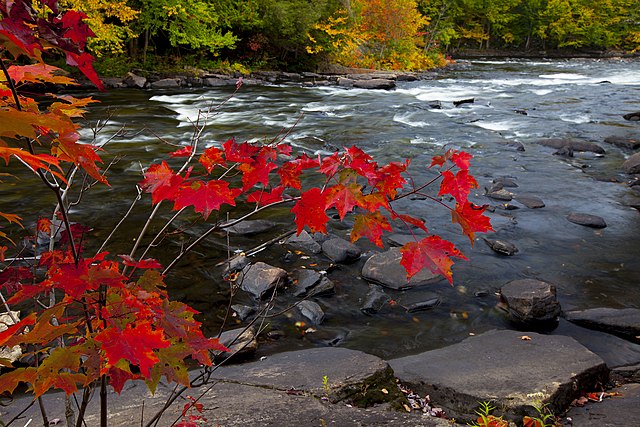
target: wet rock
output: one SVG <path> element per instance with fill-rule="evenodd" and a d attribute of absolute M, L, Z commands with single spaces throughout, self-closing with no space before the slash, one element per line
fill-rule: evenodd
<path fill-rule="evenodd" d="M 363 303 L 360 310 L 365 314 L 372 315 L 378 313 L 390 299 L 389 297 L 379 285 L 370 284 L 369 289 L 366 295 Z"/>
<path fill-rule="evenodd" d="M 294 248 L 302 251 L 309 254 L 317 254 L 322 251 L 322 247 L 307 231 L 303 230 L 298 236 L 294 235 L 290 237 L 286 240 L 286 243 Z"/>
<path fill-rule="evenodd" d="M 565 313 L 566 319 L 572 322 L 585 327 L 619 335 L 631 340 L 640 342 L 640 309 L 634 308 L 619 309 L 607 308 L 594 308 L 580 311 L 572 311 Z"/>
<path fill-rule="evenodd" d="M 593 228 L 604 228 L 607 226 L 605 220 L 601 217 L 594 215 L 582 213 L 572 212 L 566 218 L 571 222 L 580 225 Z"/>
<path fill-rule="evenodd" d="M 528 332 L 524 340 L 522 332 L 504 330 L 500 331 L 494 330 L 472 337 L 452 346 L 389 361 L 398 379 L 404 384 L 420 395 L 429 395 L 432 401 L 443 407 L 449 418 L 472 420 L 478 417 L 473 413 L 479 402 L 488 401 L 501 408 L 509 419 L 521 421 L 523 415 L 538 415 L 532 407 L 534 400 L 531 395 L 541 396 L 542 403 L 549 403 L 551 412 L 558 413 L 566 409 L 581 390 L 588 389 L 605 380 L 608 370 L 603 360 L 570 337 L 545 335 Z"/>
<path fill-rule="evenodd" d="M 502 255 L 511 256 L 515 255 L 519 251 L 517 247 L 512 243 L 504 240 L 499 240 L 489 239 L 482 237 L 485 243 L 495 252 Z"/>
<path fill-rule="evenodd" d="M 430 109 L 442 109 L 442 103 L 439 101 L 432 101 L 427 104 Z"/>
<path fill-rule="evenodd" d="M 313 301 L 305 300 L 300 302 L 297 306 L 298 311 L 314 325 L 320 325 L 324 320 L 325 314 L 320 305 Z"/>
<path fill-rule="evenodd" d="M 377 89 L 388 90 L 393 89 L 397 86 L 394 80 L 386 79 L 372 79 L 370 80 L 357 80 L 353 82 L 353 87 L 357 88 L 366 89 Z"/>
<path fill-rule="evenodd" d="M 475 100 L 474 98 L 470 98 L 468 99 L 463 99 L 461 100 L 453 101 L 453 105 L 456 107 L 459 107 L 460 105 L 467 104 L 471 104 L 475 102 Z"/>
<path fill-rule="evenodd" d="M 623 148 L 631 149 L 635 149 L 640 148 L 640 139 L 637 139 L 628 137 L 612 136 L 607 137 L 603 140 L 607 143 Z"/>
<path fill-rule="evenodd" d="M 440 299 L 436 297 L 435 298 L 431 298 L 427 300 L 413 303 L 406 305 L 405 308 L 407 312 L 411 313 L 429 310 L 434 308 L 440 304 Z"/>
<path fill-rule="evenodd" d="M 236 84 L 236 80 L 234 79 L 215 77 L 207 77 L 209 78 L 204 78 L 202 81 L 203 85 L 209 87 L 220 87 L 234 85 Z"/>
<path fill-rule="evenodd" d="M 538 323 L 547 323 L 556 321 L 561 312 L 561 308 L 556 296 L 556 291 L 555 286 L 542 281 L 531 279 L 523 279 L 510 282 L 503 286 L 501 290 L 501 296 L 507 307 L 507 310 L 512 321 L 525 324 L 534 325 Z"/>
<path fill-rule="evenodd" d="M 225 277 L 230 274 L 240 271 L 246 267 L 250 263 L 250 259 L 244 255 L 240 255 L 231 259 L 226 263 L 223 271 L 222 276 Z"/>
<path fill-rule="evenodd" d="M 354 86 L 355 81 L 351 79 L 343 77 L 339 77 L 337 81 L 338 86 L 343 87 L 350 88 Z"/>
<path fill-rule="evenodd" d="M 220 343 L 225 346 L 231 351 L 227 352 L 223 352 L 215 351 L 214 354 L 217 360 L 230 358 L 233 360 L 243 359 L 251 356 L 255 353 L 258 347 L 258 342 L 253 328 L 249 327 L 250 328 L 240 328 L 223 332 L 219 339 Z"/>
<path fill-rule="evenodd" d="M 362 277 L 367 280 L 384 286 L 392 289 L 399 290 L 411 287 L 419 286 L 436 283 L 444 278 L 440 275 L 434 274 L 425 269 L 408 279 L 406 271 L 404 267 L 399 263 L 402 257 L 400 248 L 392 248 L 385 252 L 378 253 L 369 258 L 365 263 L 362 270 Z"/>
<path fill-rule="evenodd" d="M 599 154 L 605 154 L 605 150 L 597 144 L 591 142 L 571 139 L 552 138 L 537 141 L 537 143 L 544 146 L 553 148 L 557 149 L 561 149 L 566 148 L 572 151 L 581 152 L 591 152 Z"/>
<path fill-rule="evenodd" d="M 319 283 L 323 277 L 323 275 L 317 271 L 309 269 L 300 269 L 295 272 L 293 276 L 294 282 L 294 296 L 301 296 L 306 295 L 309 290 Z"/>
<path fill-rule="evenodd" d="M 332 238 L 322 243 L 322 249 L 326 256 L 330 258 L 333 262 L 342 263 L 348 263 L 359 259 L 362 250 L 357 246 L 341 238 Z"/>
<path fill-rule="evenodd" d="M 510 192 L 503 188 L 501 188 L 501 189 L 489 192 L 488 191 L 485 195 L 490 198 L 495 200 L 506 201 L 511 201 L 513 198 L 513 193 Z"/>
<path fill-rule="evenodd" d="M 623 115 L 623 117 L 624 119 L 630 121 L 640 121 L 640 112 L 632 112 L 634 113 L 630 113 Z"/>
<path fill-rule="evenodd" d="M 240 285 L 241 289 L 250 294 L 257 299 L 261 299 L 267 296 L 277 287 L 284 285 L 287 278 L 287 272 L 280 268 L 271 266 L 263 262 L 259 262 L 254 264 L 248 265 L 243 269 L 237 281 Z"/>
<path fill-rule="evenodd" d="M 331 295 L 335 293 L 335 284 L 331 280 L 326 277 L 322 277 L 319 283 L 310 289 L 307 294 L 309 296 L 326 296 Z"/>
<path fill-rule="evenodd" d="M 408 243 L 413 242 L 419 241 L 420 239 L 424 237 L 424 234 L 417 235 L 417 236 L 405 234 L 392 234 L 387 236 L 387 239 L 390 245 L 395 246 L 403 246 Z"/>
<path fill-rule="evenodd" d="M 168 79 L 163 79 L 152 82 L 150 85 L 152 89 L 159 89 L 178 88 L 181 86 L 181 82 L 179 78 L 166 78 Z"/>
<path fill-rule="evenodd" d="M 507 176 L 500 176 L 502 177 L 497 177 L 491 181 L 495 184 L 499 184 L 503 186 L 501 187 L 511 188 L 515 188 L 519 187 L 516 181 L 516 178 Z"/>
<path fill-rule="evenodd" d="M 632 174 L 640 174 L 640 153 L 636 153 L 631 156 L 623 163 L 622 168 L 625 173 Z"/>
<path fill-rule="evenodd" d="M 254 307 L 244 305 L 240 304 L 235 304 L 230 307 L 234 311 L 235 315 L 239 320 L 244 321 L 247 319 L 256 312 L 256 308 Z"/>
<path fill-rule="evenodd" d="M 103 85 L 108 89 L 116 89 L 129 87 L 124 83 L 123 79 L 116 77 L 109 77 L 105 78 L 102 78 Z"/>
<path fill-rule="evenodd" d="M 573 426 L 580 427 L 637 427 L 640 419 L 640 384 L 634 383 L 613 388 L 608 392 L 618 393 L 619 395 L 609 398 L 605 398 L 599 402 L 587 402 L 584 406 L 571 408 L 566 415 L 567 418 L 571 418 Z"/>
<path fill-rule="evenodd" d="M 124 77 L 123 82 L 127 87 L 132 88 L 140 88 L 140 89 L 144 88 L 147 82 L 146 78 L 142 76 L 139 76 L 131 72 L 128 72 L 126 76 Z"/>
<path fill-rule="evenodd" d="M 536 196 L 530 195 L 521 194 L 515 196 L 515 200 L 520 203 L 531 209 L 537 209 L 542 208 L 546 206 L 542 199 Z"/>
<path fill-rule="evenodd" d="M 516 150 L 516 151 L 523 152 L 525 151 L 525 147 L 524 146 L 521 142 L 515 141 L 511 141 L 507 143 L 507 146 L 512 148 Z"/>
<path fill-rule="evenodd" d="M 260 220 L 252 220 L 242 221 L 232 226 L 227 229 L 231 234 L 238 235 L 249 236 L 258 234 L 266 232 L 274 228 L 277 224 L 272 221 L 258 219 Z"/>

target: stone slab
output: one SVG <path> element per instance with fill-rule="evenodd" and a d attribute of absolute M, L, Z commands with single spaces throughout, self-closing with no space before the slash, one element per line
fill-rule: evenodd
<path fill-rule="evenodd" d="M 524 415 L 533 415 L 534 394 L 555 412 L 560 412 L 568 407 L 578 390 L 591 387 L 597 382 L 605 379 L 608 371 L 604 361 L 572 338 L 564 336 L 552 336 L 503 330 L 493 330 L 480 335 L 468 338 L 456 345 L 389 361 L 397 378 L 420 394 L 429 394 L 435 405 L 443 407 L 449 417 L 469 421 L 475 418 L 473 411 L 479 402 L 492 401 L 494 406 L 503 408 L 507 418 L 520 421 Z M 522 340 L 526 334 L 531 340 Z"/>
<path fill-rule="evenodd" d="M 635 383 L 624 385 L 609 391 L 619 393 L 621 395 L 604 399 L 600 402 L 590 402 L 582 407 L 574 407 L 568 412 L 566 416 L 572 419 L 573 426 L 586 427 L 638 427 L 640 424 L 640 384 Z"/>
<path fill-rule="evenodd" d="M 620 335 L 636 341 L 640 342 L 640 309 L 634 308 L 619 309 L 607 308 L 594 308 L 580 311 L 573 311 L 565 313 L 567 320 L 585 327 L 599 330 Z"/>

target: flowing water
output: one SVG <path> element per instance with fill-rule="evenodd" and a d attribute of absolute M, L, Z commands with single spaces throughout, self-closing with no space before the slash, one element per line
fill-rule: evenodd
<path fill-rule="evenodd" d="M 329 271 L 329 278 L 336 283 L 336 296 L 316 298 L 327 314 L 325 322 L 303 337 L 293 325 L 299 318 L 294 312 L 269 320 L 271 328 L 284 332 L 284 338 L 263 343 L 262 351 L 276 351 L 314 345 L 337 344 L 386 357 L 399 356 L 444 346 L 489 329 L 511 327 L 497 308 L 496 293 L 505 282 L 520 278 L 536 278 L 555 284 L 564 310 L 598 307 L 640 307 L 640 213 L 629 205 L 639 205 L 640 195 L 626 184 L 619 165 L 632 153 L 602 142 L 609 135 L 640 139 L 640 124 L 623 120 L 622 114 L 640 110 L 640 62 L 575 60 L 567 61 L 462 61 L 433 80 L 399 83 L 395 91 L 346 89 L 334 87 L 245 86 L 209 119 L 201 141 L 207 146 L 219 144 L 232 136 L 239 140 L 268 141 L 280 135 L 299 152 L 329 154 L 337 147 L 357 145 L 381 162 L 412 158 L 411 174 L 418 183 L 430 177 L 427 167 L 432 156 L 448 148 L 463 148 L 475 156 L 471 167 L 482 188 L 498 176 L 513 176 L 520 187 L 511 189 L 516 194 L 531 194 L 542 198 L 547 206 L 541 209 L 496 210 L 491 216 L 496 238 L 512 241 L 520 250 L 513 258 L 495 254 L 479 239 L 472 249 L 468 240 L 456 234 L 447 212 L 429 201 L 403 199 L 398 209 L 426 218 L 430 230 L 454 240 L 470 259 L 454 265 L 454 287 L 445 282 L 401 292 L 387 291 L 396 303 L 373 316 L 365 316 L 359 310 L 369 285 L 358 276 L 364 261 Z M 177 145 L 189 143 L 198 111 L 218 104 L 231 94 L 231 87 L 160 92 L 118 90 L 93 96 L 103 102 L 93 109 L 92 118 L 112 117 L 97 139 L 102 142 L 124 126 L 125 136 L 116 138 L 105 147 L 105 158 L 120 157 L 110 170 L 111 188 L 93 188 L 78 209 L 76 218 L 95 224 L 98 239 L 105 237 L 133 200 L 141 166 L 164 158 Z M 172 294 L 202 310 L 204 323 L 215 334 L 229 295 L 214 265 L 226 256 L 225 235 L 212 236 L 180 265 L 169 279 Z M 534 144 L 539 138 L 576 138 L 599 143 L 608 151 L 603 158 L 588 156 L 566 158 L 552 155 L 553 150 Z M 291 270 L 319 261 L 286 253 L 286 248 L 275 246 L 258 254 L 256 258 Z M 166 251 L 154 255 L 167 263 L 169 250 L 177 250 L 183 242 L 203 230 L 187 216 L 178 223 L 185 233 L 169 237 Z M 598 231 L 567 222 L 566 215 L 573 211 L 602 215 L 609 227 Z M 442 303 L 430 311 L 408 314 L 402 309 L 403 305 L 438 297 Z M 264 239 L 269 239 L 292 227 L 286 207 L 267 216 L 281 225 Z M 126 226 L 133 231 L 143 224 L 149 200 L 145 199 L 129 218 Z M 135 235 L 125 229 L 110 248 L 113 253 L 128 252 Z M 256 238 L 231 237 L 231 249 L 248 249 L 259 243 Z M 333 233 L 344 236 L 349 227 L 332 221 Z M 473 201 L 496 205 L 478 189 Z M 455 107 L 452 101 L 474 98 L 474 103 Z M 524 153 L 508 145 L 514 141 L 524 144 Z M 10 202 L 26 206 L 28 200 L 15 196 Z M 238 294 L 237 302 L 249 303 L 250 299 Z M 281 131 L 296 125 L 285 137 Z M 433 108 L 437 100 L 443 108 Z M 320 260 L 318 269 L 328 264 Z"/>

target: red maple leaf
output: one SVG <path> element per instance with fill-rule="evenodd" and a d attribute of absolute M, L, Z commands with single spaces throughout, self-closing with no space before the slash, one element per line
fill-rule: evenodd
<path fill-rule="evenodd" d="M 302 192 L 300 199 L 291 210 L 296 216 L 295 221 L 297 225 L 297 234 L 300 234 L 306 224 L 312 232 L 317 232 L 326 233 L 326 225 L 329 219 L 325 213 L 327 200 L 325 194 L 318 188 L 313 188 L 303 193 Z"/>
<path fill-rule="evenodd" d="M 210 173 L 216 165 L 227 166 L 224 157 L 224 151 L 215 147 L 211 147 L 206 149 L 199 159 L 199 163 L 204 166 L 208 173 Z"/>
<path fill-rule="evenodd" d="M 142 269 L 161 269 L 162 267 L 160 263 L 157 260 L 150 258 L 138 261 L 128 255 L 118 255 L 122 259 L 124 265 Z"/>
<path fill-rule="evenodd" d="M 355 183 L 352 183 L 347 185 L 338 184 L 325 190 L 325 195 L 327 200 L 326 207 L 327 209 L 335 206 L 337 209 L 341 220 L 343 220 L 346 214 L 351 211 L 357 206 L 364 206 L 364 197 L 361 190 L 363 187 Z"/>
<path fill-rule="evenodd" d="M 243 191 L 246 191 L 254 186 L 258 183 L 260 183 L 264 186 L 268 186 L 269 174 L 272 170 L 277 168 L 276 164 L 269 161 L 268 163 L 264 157 L 258 157 L 249 162 L 241 164 L 238 168 L 243 174 L 242 178 L 243 186 Z"/>
<path fill-rule="evenodd" d="M 468 170 L 470 166 L 470 161 L 473 156 L 467 152 L 454 150 L 450 156 L 450 160 L 457 166 L 462 170 Z"/>
<path fill-rule="evenodd" d="M 335 175 L 340 168 L 341 168 L 343 164 L 341 156 L 337 152 L 332 155 L 328 157 L 323 158 L 319 170 L 320 172 L 329 177 Z"/>
<path fill-rule="evenodd" d="M 155 164 L 148 168 L 144 175 L 145 179 L 139 184 L 142 189 L 147 192 L 152 194 L 152 203 L 155 204 L 163 200 L 175 200 L 178 190 L 184 180 L 182 177 L 174 173 L 164 159 L 161 164 Z"/>
<path fill-rule="evenodd" d="M 251 203 L 256 203 L 260 206 L 263 206 L 281 201 L 283 200 L 282 195 L 284 188 L 282 185 L 277 187 L 273 188 L 271 192 L 267 192 L 263 190 L 259 190 L 252 193 L 247 196 L 247 201 Z"/>
<path fill-rule="evenodd" d="M 281 179 L 282 186 L 286 187 L 290 187 L 296 189 L 301 189 L 301 184 L 300 177 L 302 170 L 299 163 L 292 161 L 284 164 L 277 170 L 277 172 Z"/>
<path fill-rule="evenodd" d="M 378 177 L 377 172 L 377 163 L 373 161 L 373 158 L 357 147 L 354 146 L 346 149 L 346 153 L 348 161 L 345 162 L 345 166 L 354 170 L 360 175 L 366 178 L 370 183 L 374 183 Z"/>
<path fill-rule="evenodd" d="M 392 162 L 380 168 L 376 171 L 377 177 L 373 183 L 378 190 L 390 198 L 394 198 L 397 194 L 397 190 L 403 187 L 406 182 L 405 178 L 401 174 L 405 172 L 409 164 L 409 160 L 404 163 Z"/>
<path fill-rule="evenodd" d="M 459 170 L 454 177 L 453 172 L 447 171 L 440 172 L 443 178 L 438 195 L 450 194 L 459 204 L 466 204 L 471 188 L 477 188 L 478 186 L 477 182 L 473 176 L 469 174 L 467 170 Z"/>
<path fill-rule="evenodd" d="M 246 162 L 250 162 L 255 155 L 260 151 L 260 147 L 244 142 L 240 144 L 236 143 L 234 139 L 228 139 L 223 145 L 227 161 L 232 162 L 238 162 L 242 163 Z"/>
<path fill-rule="evenodd" d="M 178 157 L 188 157 L 192 154 L 193 150 L 193 146 L 187 146 L 175 151 L 169 154 L 171 158 Z"/>
<path fill-rule="evenodd" d="M 392 218 L 395 219 L 399 219 L 405 223 L 416 227 L 419 228 L 428 233 L 428 230 L 425 224 L 424 220 L 407 215 L 403 214 L 398 214 L 394 212 Z"/>
<path fill-rule="evenodd" d="M 101 348 L 109 362 L 109 367 L 114 366 L 123 359 L 130 363 L 138 366 L 142 375 L 147 379 L 150 375 L 150 369 L 160 360 L 153 350 L 169 347 L 171 342 L 167 340 L 162 332 L 154 329 L 150 320 L 142 320 L 133 325 L 129 323 L 123 331 L 118 328 L 113 326 L 104 330 L 95 336 L 95 340 L 103 344 Z"/>
<path fill-rule="evenodd" d="M 292 152 L 292 148 L 290 145 L 286 144 L 279 144 L 275 146 L 279 155 L 280 154 L 286 156 L 291 156 Z"/>
<path fill-rule="evenodd" d="M 452 257 L 467 259 L 452 243 L 443 239 L 438 236 L 428 236 L 418 242 L 411 242 L 406 244 L 401 248 L 402 258 L 400 263 L 406 268 L 408 278 L 412 277 L 424 268 L 428 268 L 433 273 L 442 274 L 452 285 L 452 274 L 451 267 L 453 263 Z"/>
<path fill-rule="evenodd" d="M 222 204 L 227 204 L 235 207 L 235 198 L 241 193 L 241 189 L 229 189 L 229 183 L 222 180 L 212 180 L 206 183 L 198 180 L 181 186 L 175 199 L 174 210 L 178 210 L 188 206 L 193 206 L 196 212 L 202 213 L 204 219 L 206 220 L 212 211 L 219 210 Z"/>
<path fill-rule="evenodd" d="M 382 239 L 383 230 L 392 231 L 392 228 L 387 218 L 383 216 L 380 212 L 375 212 L 371 213 L 366 213 L 362 215 L 356 215 L 354 225 L 351 232 L 351 241 L 355 242 L 362 237 L 366 237 L 373 243 L 380 247 L 384 247 Z"/>
<path fill-rule="evenodd" d="M 460 224 L 462 228 L 463 233 L 468 236 L 473 247 L 474 241 L 474 232 L 484 232 L 493 231 L 490 221 L 490 218 L 482 214 L 486 211 L 486 206 L 478 206 L 469 202 L 463 205 L 456 203 L 456 210 L 452 210 L 452 222 Z"/>

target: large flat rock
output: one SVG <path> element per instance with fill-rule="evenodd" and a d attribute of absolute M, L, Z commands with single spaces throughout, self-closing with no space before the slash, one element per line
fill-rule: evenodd
<path fill-rule="evenodd" d="M 567 320 L 580 325 L 586 327 L 620 335 L 632 340 L 640 341 L 640 309 L 634 308 L 619 309 L 607 308 L 594 308 L 580 311 L 571 311 L 564 314 Z"/>
<path fill-rule="evenodd" d="M 443 407 L 449 417 L 465 420 L 474 420 L 473 408 L 477 408 L 478 402 L 492 401 L 495 407 L 503 408 L 507 418 L 521 420 L 522 416 L 535 414 L 531 405 L 537 400 L 547 403 L 556 414 L 567 408 L 580 389 L 589 388 L 606 378 L 608 370 L 603 360 L 572 338 L 564 336 L 552 336 L 503 330 L 494 330 L 467 339 L 453 346 L 393 360 L 389 362 L 395 373 L 402 383 L 407 384 L 420 394 L 429 394 L 434 404 Z M 526 335 L 530 340 L 521 339 Z"/>
<path fill-rule="evenodd" d="M 638 427 L 640 424 L 640 384 L 635 383 L 621 386 L 609 391 L 620 393 L 620 396 L 607 398 L 600 402 L 589 402 L 585 406 L 572 408 L 567 414 L 573 421 L 573 426 L 586 427 Z"/>
<path fill-rule="evenodd" d="M 439 282 L 444 279 L 442 275 L 434 274 L 426 269 L 422 270 L 408 280 L 406 270 L 400 263 L 402 256 L 400 248 L 394 247 L 385 252 L 375 254 L 368 259 L 365 263 L 362 270 L 362 277 L 369 281 L 379 284 L 391 289 L 400 290 L 418 286 L 433 284 Z"/>

